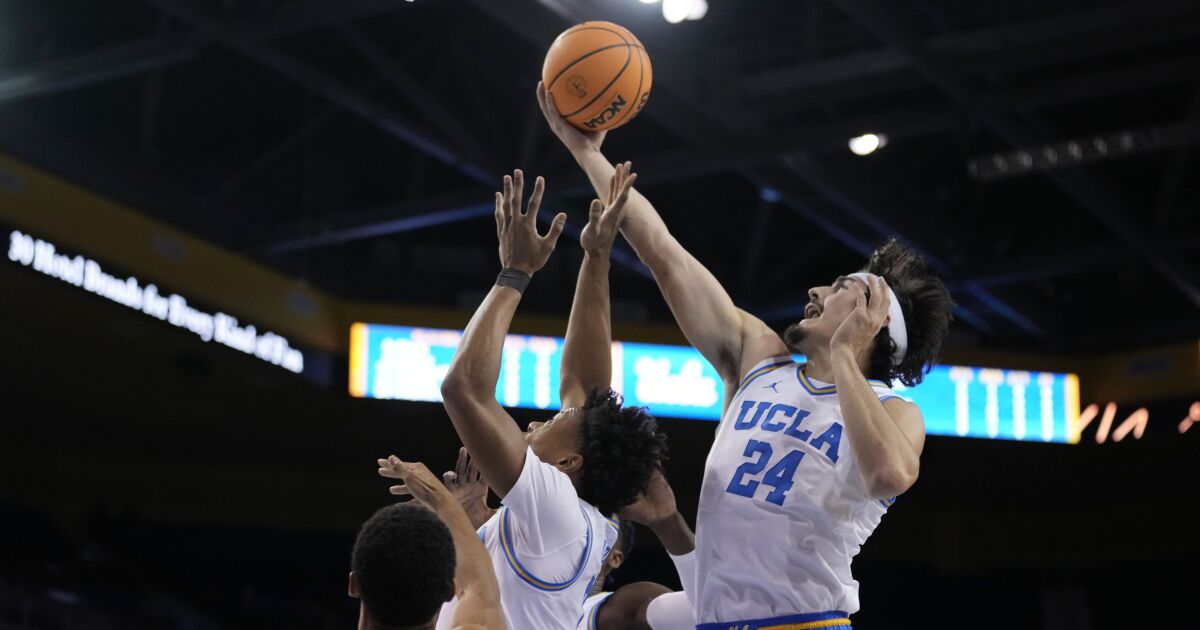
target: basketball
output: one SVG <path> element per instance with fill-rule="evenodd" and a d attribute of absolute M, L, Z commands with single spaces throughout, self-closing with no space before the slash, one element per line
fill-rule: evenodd
<path fill-rule="evenodd" d="M 577 25 L 560 34 L 551 45 L 545 57 L 542 75 L 544 85 L 553 95 L 560 114 L 576 127 L 585 131 L 603 131 L 617 128 L 634 118 L 648 100 L 652 83 L 652 67 L 647 53 L 641 42 L 625 28 L 609 22 L 593 21 Z"/>

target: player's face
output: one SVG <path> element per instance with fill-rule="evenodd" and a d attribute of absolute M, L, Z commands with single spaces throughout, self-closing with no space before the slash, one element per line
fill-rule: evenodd
<path fill-rule="evenodd" d="M 561 412 L 548 421 L 530 423 L 525 434 L 526 440 L 533 452 L 543 461 L 554 465 L 571 455 L 579 452 L 582 439 L 582 414 L 577 412 L 565 413 Z"/>
<path fill-rule="evenodd" d="M 798 345 L 801 340 L 812 339 L 827 341 L 831 338 L 841 324 L 855 308 L 858 298 L 867 296 L 867 285 L 859 279 L 841 276 L 832 285 L 812 287 L 809 291 L 809 302 L 806 307 L 804 320 L 790 326 L 785 333 L 785 338 L 791 345 Z"/>

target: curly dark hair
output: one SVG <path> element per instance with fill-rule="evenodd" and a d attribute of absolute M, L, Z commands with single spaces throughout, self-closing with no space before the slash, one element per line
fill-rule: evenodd
<path fill-rule="evenodd" d="M 622 397 L 611 389 L 592 389 L 589 393 L 583 407 L 581 455 L 584 463 L 578 486 L 579 497 L 594 505 L 604 516 L 610 516 L 621 508 L 631 504 L 646 490 L 652 473 L 665 460 L 667 448 L 665 435 L 659 432 L 656 420 L 643 407 L 622 407 Z"/>
<path fill-rule="evenodd" d="M 883 277 L 896 295 L 904 315 L 909 344 L 904 359 L 897 365 L 893 365 L 892 354 L 896 348 L 886 326 L 879 332 L 870 355 L 867 376 L 891 384 L 894 379 L 908 386 L 919 384 L 938 359 L 952 317 L 953 301 L 945 285 L 930 269 L 920 253 L 903 245 L 893 237 L 874 251 L 863 271 Z"/>
<path fill-rule="evenodd" d="M 453 539 L 447 527 L 430 510 L 411 502 L 383 507 L 362 525 L 352 551 L 351 567 L 357 578 L 366 611 L 373 624 L 379 627 L 406 627 L 430 622 L 443 604 L 453 596 L 456 555 Z"/>

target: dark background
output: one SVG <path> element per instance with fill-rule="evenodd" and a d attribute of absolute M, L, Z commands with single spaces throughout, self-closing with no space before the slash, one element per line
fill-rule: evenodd
<path fill-rule="evenodd" d="M 780 328 L 793 318 L 807 288 L 858 266 L 871 245 L 897 233 L 934 260 L 961 304 L 949 344 L 967 351 L 1028 350 L 1075 358 L 1200 337 L 1198 264 L 1200 205 L 1193 135 L 1177 130 L 1200 112 L 1200 9 L 1195 2 L 962 1 L 858 2 L 712 0 L 705 20 L 669 26 L 656 6 L 621 0 L 418 0 L 414 2 L 80 0 L 69 2 L 0 2 L 0 149 L 339 296 L 380 302 L 473 308 L 495 271 L 490 195 L 502 171 L 519 166 L 548 177 L 553 207 L 567 209 L 578 228 L 591 193 L 541 120 L 532 96 L 544 49 L 557 33 L 585 17 L 617 20 L 646 41 L 657 75 L 647 111 L 607 141 L 611 159 L 634 159 L 640 185 L 679 236 L 748 309 Z M 345 356 L 325 356 L 335 381 L 326 389 L 15 265 L 0 265 L 0 628 L 347 628 L 355 622 L 355 604 L 343 593 L 356 526 L 389 499 L 373 460 L 390 452 L 447 469 L 459 444 L 439 406 L 352 399 L 345 394 Z M 1142 441 L 1071 446 L 929 438 L 918 484 L 898 501 L 855 563 L 864 605 L 855 627 L 1107 629 L 1193 626 L 1191 603 L 1200 591 L 1196 430 L 1180 436 L 1173 427 L 1194 399 L 1144 400 L 1153 419 Z M 1175 129 L 1168 145 L 1090 164 L 986 181 L 969 174 L 972 157 L 1146 127 Z M 673 446 L 668 471 L 685 514 L 692 514 L 713 423 L 662 419 Z M 614 317 L 620 323 L 670 323 L 654 284 L 634 262 L 613 267 Z M 578 256 L 557 255 L 522 310 L 565 316 Z M 615 579 L 675 581 L 661 547 L 643 530 L 637 550 Z M 868 129 L 890 134 L 890 145 L 867 160 L 848 154 L 845 139 Z M 395 218 L 420 218 L 423 229 L 396 228 Z M 420 268 L 420 282 L 399 281 Z"/>

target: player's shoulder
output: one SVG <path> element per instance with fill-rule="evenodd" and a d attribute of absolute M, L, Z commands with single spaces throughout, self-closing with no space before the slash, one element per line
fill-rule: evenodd
<path fill-rule="evenodd" d="M 764 357 L 755 362 L 750 364 L 740 371 L 739 380 L 733 384 L 735 390 L 741 390 L 750 382 L 766 374 L 789 366 L 794 364 L 793 358 L 787 352 L 780 354 L 774 354 L 770 356 Z"/>
<path fill-rule="evenodd" d="M 868 383 L 882 402 L 893 400 L 907 404 L 911 404 L 899 395 L 895 390 L 892 385 L 885 381 L 874 379 L 867 379 Z"/>

